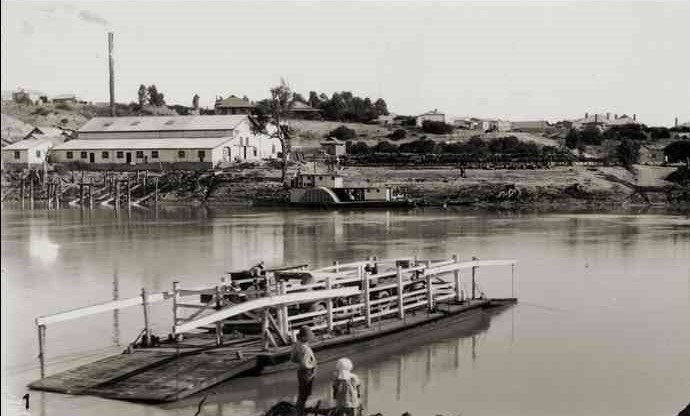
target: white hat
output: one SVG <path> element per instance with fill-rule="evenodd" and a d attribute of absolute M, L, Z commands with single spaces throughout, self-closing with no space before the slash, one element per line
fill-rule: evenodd
<path fill-rule="evenodd" d="M 345 380 L 350 379 L 352 374 L 351 372 L 353 365 L 349 358 L 344 357 L 338 360 L 336 364 L 337 374 L 337 378 Z"/>

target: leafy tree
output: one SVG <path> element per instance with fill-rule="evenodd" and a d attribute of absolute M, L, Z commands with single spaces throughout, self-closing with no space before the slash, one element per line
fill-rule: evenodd
<path fill-rule="evenodd" d="M 150 85 L 147 90 L 148 92 L 148 100 L 150 105 L 155 106 L 161 106 L 165 105 L 164 94 L 159 92 L 158 91 L 156 86 L 154 85 Z"/>
<path fill-rule="evenodd" d="M 425 120 L 422 124 L 422 129 L 425 133 L 438 134 L 447 134 L 453 132 L 453 126 L 440 121 Z"/>
<path fill-rule="evenodd" d="M 614 139 L 621 140 L 625 139 L 637 141 L 641 141 L 646 139 L 647 137 L 643 131 L 644 126 L 637 124 L 625 124 L 627 125 L 616 126 L 610 127 L 604 134 L 605 138 L 610 139 Z"/>
<path fill-rule="evenodd" d="M 664 148 L 664 153 L 668 156 L 669 162 L 673 163 L 678 162 L 685 162 L 690 159 L 690 141 L 684 140 L 676 141 L 670 144 Z"/>
<path fill-rule="evenodd" d="M 374 152 L 379 153 L 395 153 L 398 151 L 398 147 L 394 144 L 387 141 L 380 141 L 373 149 Z"/>
<path fill-rule="evenodd" d="M 649 127 L 645 130 L 650 134 L 652 140 L 666 139 L 671 137 L 670 130 L 665 127 Z"/>
<path fill-rule="evenodd" d="M 354 130 L 347 127 L 342 125 L 328 133 L 329 137 L 334 137 L 341 141 L 345 141 L 353 139 L 356 137 L 356 133 Z"/>
<path fill-rule="evenodd" d="M 399 147 L 399 151 L 402 153 L 406 153 L 429 154 L 433 153 L 436 147 L 436 143 L 430 139 L 421 138 L 415 141 L 402 144 Z"/>
<path fill-rule="evenodd" d="M 375 111 L 377 116 L 384 115 L 389 115 L 389 112 L 385 100 L 381 98 L 380 98 L 375 101 L 374 106 Z"/>
<path fill-rule="evenodd" d="M 396 129 L 395 131 L 388 135 L 388 136 L 391 140 L 395 140 L 395 141 L 404 139 L 406 136 L 406 131 L 403 129 Z"/>
<path fill-rule="evenodd" d="M 141 84 L 138 89 L 138 94 L 137 92 L 138 98 L 138 103 L 140 107 L 143 107 L 146 102 L 147 98 L 147 89 L 145 85 Z"/>
<path fill-rule="evenodd" d="M 603 137 L 601 130 L 596 126 L 590 126 L 585 127 L 579 135 L 581 143 L 588 145 L 599 145 L 602 143 Z"/>
<path fill-rule="evenodd" d="M 565 139 L 565 143 L 566 147 L 570 149 L 574 149 L 577 148 L 580 141 L 579 135 L 576 129 L 571 128 L 568 133 L 568 134 Z"/>
<path fill-rule="evenodd" d="M 257 106 L 255 132 L 265 134 L 278 140 L 281 146 L 281 182 L 285 183 L 287 175 L 287 163 L 291 148 L 290 144 L 291 138 L 288 126 L 285 120 L 289 111 L 289 105 L 292 101 L 293 97 L 293 92 L 283 78 L 280 84 L 270 89 L 271 98 L 259 102 Z"/>
<path fill-rule="evenodd" d="M 358 155 L 362 155 L 369 154 L 370 150 L 367 144 L 363 142 L 357 142 L 355 143 L 350 145 L 349 152 L 351 154 Z"/>
<path fill-rule="evenodd" d="M 626 138 L 622 140 L 620 144 L 617 148 L 617 152 L 618 158 L 621 164 L 630 170 L 631 166 L 639 161 L 640 142 L 632 140 Z"/>

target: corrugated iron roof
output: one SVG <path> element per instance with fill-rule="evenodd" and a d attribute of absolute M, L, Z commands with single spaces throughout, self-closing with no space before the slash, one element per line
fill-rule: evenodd
<path fill-rule="evenodd" d="M 33 148 L 37 146 L 47 144 L 51 145 L 54 143 L 50 140 L 46 139 L 25 139 L 6 146 L 1 149 L 4 150 L 28 150 Z"/>
<path fill-rule="evenodd" d="M 135 117 L 97 117 L 90 120 L 77 131 L 81 132 L 130 132 L 153 131 L 172 131 L 231 130 L 235 128 L 244 121 L 249 119 L 247 115 L 195 115 L 193 116 L 157 116 Z"/>
<path fill-rule="evenodd" d="M 81 139 L 71 140 L 56 146 L 52 150 L 89 150 L 152 149 L 208 149 L 217 147 L 233 139 L 229 137 L 224 137 L 220 138 L 169 139 L 97 139 L 93 140 L 85 139 Z"/>
<path fill-rule="evenodd" d="M 256 106 L 249 101 L 242 98 L 232 95 L 222 100 L 215 103 L 215 107 L 228 108 L 253 108 Z"/>

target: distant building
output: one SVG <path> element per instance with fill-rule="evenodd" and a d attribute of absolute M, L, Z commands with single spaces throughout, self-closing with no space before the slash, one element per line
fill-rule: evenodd
<path fill-rule="evenodd" d="M 643 165 L 662 165 L 668 162 L 668 159 L 664 151 L 665 146 L 654 144 L 645 144 L 640 147 L 639 159 L 639 163 Z"/>
<path fill-rule="evenodd" d="M 392 114 L 385 115 L 381 115 L 377 117 L 376 122 L 378 124 L 386 126 L 387 125 L 389 126 L 398 124 L 400 124 L 395 121 L 396 115 L 391 113 Z"/>
<path fill-rule="evenodd" d="M 589 126 L 596 126 L 601 130 L 605 130 L 613 126 L 617 126 L 629 124 L 639 124 L 639 123 L 635 114 L 631 117 L 624 115 L 619 116 L 616 114 L 612 115 L 611 113 L 601 114 L 593 114 L 585 113 L 585 117 L 570 121 L 570 127 L 581 130 Z"/>
<path fill-rule="evenodd" d="M 321 147 L 327 155 L 336 156 L 346 155 L 346 147 L 344 142 L 337 139 L 338 138 L 330 137 L 320 142 Z"/>
<path fill-rule="evenodd" d="M 320 110 L 300 101 L 292 101 L 289 106 L 288 117 L 298 119 L 319 119 L 320 117 L 321 110 Z"/>
<path fill-rule="evenodd" d="M 47 94 L 43 92 L 34 90 L 24 89 L 19 89 L 16 91 L 12 92 L 12 101 L 19 103 L 29 103 L 37 105 L 48 102 Z"/>
<path fill-rule="evenodd" d="M 51 97 L 51 101 L 56 104 L 61 103 L 75 104 L 79 102 L 79 101 L 75 94 L 60 94 L 62 95 L 58 95 Z"/>
<path fill-rule="evenodd" d="M 45 138 L 40 139 L 30 138 L 13 143 L 2 148 L 2 165 L 3 170 L 8 169 L 10 170 L 41 167 L 46 160 L 49 149 L 53 147 L 54 143 L 50 140 Z"/>
<path fill-rule="evenodd" d="M 220 98 L 216 101 L 214 106 L 216 115 L 251 115 L 254 111 L 255 105 L 248 100 L 243 98 L 240 98 L 234 95 L 231 95 L 224 99 Z"/>
<path fill-rule="evenodd" d="M 485 132 L 491 132 L 495 131 L 500 132 L 509 131 L 511 128 L 511 122 L 509 121 L 498 119 L 482 119 L 479 121 L 480 129 Z"/>
<path fill-rule="evenodd" d="M 186 169 L 207 169 L 225 163 L 275 158 L 280 148 L 279 140 L 268 135 L 255 132 L 255 121 L 247 115 L 210 115 L 208 116 L 177 116 L 94 118 L 88 121 L 77 133 L 77 140 L 71 140 L 52 149 L 50 161 L 57 163 L 76 163 L 94 169 L 135 167 L 155 169 L 164 164 L 173 168 Z"/>
<path fill-rule="evenodd" d="M 438 111 L 438 109 L 434 109 L 433 111 L 429 111 L 416 117 L 416 123 L 415 123 L 417 127 L 422 127 L 424 121 L 446 122 L 446 118 L 443 112 Z"/>
<path fill-rule="evenodd" d="M 544 120 L 536 120 L 532 121 L 511 121 L 511 130 L 521 132 L 532 132 L 536 133 L 545 132 L 548 127 L 548 122 Z"/>

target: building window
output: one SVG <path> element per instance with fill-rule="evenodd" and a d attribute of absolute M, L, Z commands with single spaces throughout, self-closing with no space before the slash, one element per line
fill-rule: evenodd
<path fill-rule="evenodd" d="M 102 159 L 108 159 L 109 157 L 109 152 L 107 151 L 103 151 L 102 154 Z"/>
<path fill-rule="evenodd" d="M 36 150 L 35 153 L 36 157 L 39 158 L 41 157 L 41 152 L 40 150 Z"/>
<path fill-rule="evenodd" d="M 152 150 L 151 153 L 151 158 L 154 159 L 158 159 L 159 157 L 159 152 L 156 150 Z"/>
<path fill-rule="evenodd" d="M 73 152 L 71 151 L 67 151 L 66 154 L 66 158 L 69 159 L 73 159 Z"/>
<path fill-rule="evenodd" d="M 178 158 L 185 158 L 185 151 L 181 150 L 179 150 L 178 153 Z"/>
<path fill-rule="evenodd" d="M 144 157 L 144 152 L 142 151 L 136 151 L 136 158 L 143 159 Z"/>
<path fill-rule="evenodd" d="M 87 152 L 83 151 L 81 152 L 80 153 L 80 158 L 82 159 L 86 159 L 88 157 Z"/>
<path fill-rule="evenodd" d="M 200 158 L 204 158 L 205 156 L 205 151 L 203 150 L 199 150 L 198 153 L 198 157 Z"/>
<path fill-rule="evenodd" d="M 116 156 L 119 160 L 120 159 L 124 158 L 124 152 L 122 151 L 118 151 L 116 152 Z"/>
<path fill-rule="evenodd" d="M 20 151 L 14 151 L 14 158 L 16 159 L 20 159 Z"/>

